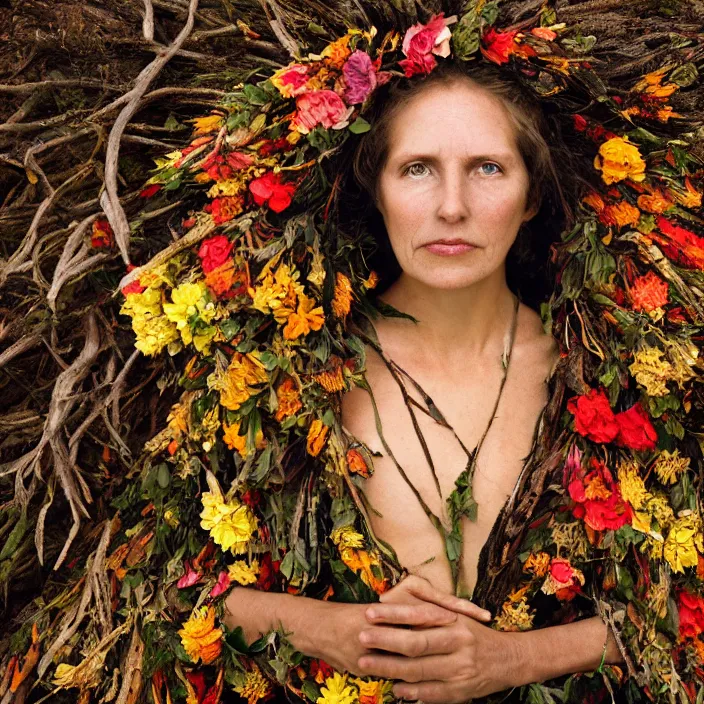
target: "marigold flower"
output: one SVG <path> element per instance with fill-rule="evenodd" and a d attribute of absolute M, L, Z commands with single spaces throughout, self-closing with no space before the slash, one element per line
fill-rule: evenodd
<path fill-rule="evenodd" d="M 646 275 L 638 277 L 630 288 L 629 293 L 634 310 L 641 310 L 649 313 L 667 304 L 669 300 L 669 285 L 653 272 L 649 271 Z"/>
<path fill-rule="evenodd" d="M 613 137 L 602 144 L 594 161 L 594 167 L 602 172 L 602 179 L 607 185 L 628 179 L 638 182 L 645 180 L 646 163 L 642 158 L 637 146 L 630 143 L 625 139 L 620 137 Z"/>
<path fill-rule="evenodd" d="M 206 665 L 212 663 L 220 655 L 222 647 L 222 631 L 214 626 L 215 618 L 215 609 L 211 606 L 203 606 L 194 610 L 189 619 L 184 623 L 183 628 L 178 631 L 185 651 L 193 662 L 198 663 L 200 659 Z"/>
<path fill-rule="evenodd" d="M 201 498 L 203 509 L 200 514 L 201 520 L 200 525 L 204 530 L 208 530 L 215 543 L 221 546 L 225 550 L 230 550 L 235 554 L 244 552 L 258 526 L 256 518 L 249 507 L 235 500 L 226 501 L 222 496 L 211 492 L 204 492 Z"/>
<path fill-rule="evenodd" d="M 592 192 L 585 196 L 582 200 L 582 202 L 589 206 L 597 213 L 601 213 L 605 208 L 605 204 L 603 198 L 596 192 Z"/>
<path fill-rule="evenodd" d="M 286 264 L 281 264 L 273 275 L 270 270 L 264 270 L 260 276 L 260 282 L 254 289 L 250 288 L 249 293 L 252 299 L 252 307 L 263 313 L 272 313 L 279 324 L 285 324 L 296 308 L 299 296 L 304 295 L 304 288 L 299 282 L 300 272 Z"/>
<path fill-rule="evenodd" d="M 619 464 L 618 471 L 619 489 L 624 500 L 628 501 L 634 509 L 639 509 L 643 508 L 650 497 L 650 493 L 646 489 L 644 481 L 638 472 L 638 466 L 635 462 L 629 461 L 623 461 Z"/>
<path fill-rule="evenodd" d="M 348 684 L 348 675 L 335 672 L 332 677 L 326 679 L 325 684 L 321 689 L 321 696 L 316 700 L 316 704 L 358 704 L 358 692 L 357 688 Z"/>
<path fill-rule="evenodd" d="M 345 274 L 337 271 L 334 297 L 332 301 L 332 309 L 336 317 L 344 319 L 351 310 L 352 292 L 352 288 L 350 280 Z"/>
<path fill-rule="evenodd" d="M 640 195 L 637 200 L 638 207 L 647 212 L 651 213 L 660 214 L 668 210 L 674 205 L 672 201 L 660 191 L 657 190 L 651 193 Z"/>
<path fill-rule="evenodd" d="M 321 329 L 325 321 L 322 306 L 315 306 L 315 300 L 302 294 L 299 298 L 298 308 L 288 318 L 287 323 L 283 331 L 284 338 L 287 340 L 294 340 L 313 331 L 317 331 Z"/>
<path fill-rule="evenodd" d="M 277 388 L 276 393 L 278 405 L 275 415 L 275 419 L 279 422 L 292 415 L 302 408 L 302 404 L 298 387 L 295 381 L 292 377 L 286 377 L 282 383 Z"/>
<path fill-rule="evenodd" d="M 359 678 L 353 678 L 352 681 L 359 687 L 359 704 L 383 704 L 388 699 L 388 695 L 392 693 L 393 686 L 393 682 L 386 680 L 375 680 L 365 681 Z"/>
<path fill-rule="evenodd" d="M 678 203 L 688 208 L 695 209 L 700 208 L 702 204 L 702 193 L 696 190 L 688 176 L 685 179 L 685 191 L 677 190 L 673 189 L 673 193 Z"/>
<path fill-rule="evenodd" d="M 321 420 L 315 418 L 310 425 L 307 437 L 307 452 L 314 457 L 319 455 L 326 442 L 329 431 L 329 427 L 323 424 Z"/>
<path fill-rule="evenodd" d="M 228 566 L 228 575 L 231 580 L 235 581 L 244 586 L 251 584 L 256 584 L 260 570 L 259 561 L 254 558 L 249 565 L 245 560 L 239 560 Z"/>
<path fill-rule="evenodd" d="M 226 424 L 223 425 L 224 431 L 223 440 L 229 449 L 237 451 L 244 460 L 252 454 L 247 449 L 247 439 L 246 435 L 240 435 L 240 423 L 236 422 L 230 425 Z M 262 449 L 266 446 L 266 441 L 263 434 L 263 430 L 259 429 L 256 434 L 255 446 L 257 450 Z"/>
<path fill-rule="evenodd" d="M 362 281 L 362 286 L 369 290 L 374 289 L 378 284 L 379 280 L 379 276 L 376 271 L 371 271 L 367 279 Z"/>
<path fill-rule="evenodd" d="M 549 553 L 543 552 L 536 553 L 531 553 L 523 566 L 523 572 L 532 573 L 537 577 L 541 577 L 545 576 L 549 568 L 551 559 Z"/>
<path fill-rule="evenodd" d="M 495 617 L 494 624 L 497 629 L 504 632 L 517 632 L 529 630 L 533 627 L 533 623 L 535 614 L 535 610 L 530 608 L 524 595 L 520 599 L 514 600 L 511 595 L 502 605 L 500 614 Z"/>
<path fill-rule="evenodd" d="M 268 698 L 272 689 L 272 685 L 270 681 L 265 678 L 256 664 L 252 660 L 251 665 L 252 669 L 246 672 L 243 684 L 233 685 L 233 690 L 239 694 L 241 698 L 246 699 L 248 704 L 255 704 L 261 700 Z"/>
<path fill-rule="evenodd" d="M 614 225 L 620 228 L 637 224 L 640 217 L 640 211 L 626 201 L 622 200 L 615 204 L 605 206 L 605 207 L 599 219 L 606 225 Z"/>
<path fill-rule="evenodd" d="M 358 474 L 367 479 L 371 474 L 370 469 L 364 457 L 358 450 L 352 448 L 347 451 L 346 456 L 348 467 L 350 472 Z"/>
<path fill-rule="evenodd" d="M 237 196 L 226 196 L 215 198 L 212 202 L 204 207 L 204 211 L 210 213 L 216 225 L 220 225 L 230 221 L 242 212 L 243 208 L 243 201 L 241 197 Z"/>
<path fill-rule="evenodd" d="M 208 381 L 209 388 L 220 390 L 220 404 L 230 410 L 236 410 L 254 394 L 259 391 L 258 386 L 268 381 L 268 375 L 256 352 L 244 354 L 235 352 L 228 367 L 224 372 L 215 372 L 209 376 Z"/>
<path fill-rule="evenodd" d="M 653 466 L 654 471 L 661 483 L 666 485 L 676 483 L 682 474 L 690 468 L 690 458 L 680 456 L 679 450 L 675 449 L 673 453 L 665 449 L 660 453 Z"/>
<path fill-rule="evenodd" d="M 352 35 L 348 33 L 330 43 L 322 50 L 321 55 L 326 61 L 331 66 L 338 69 L 342 68 L 345 62 L 350 55 L 350 50 L 348 46 Z"/>
<path fill-rule="evenodd" d="M 341 361 L 339 357 L 333 356 L 331 362 L 332 369 L 314 375 L 314 380 L 324 388 L 328 393 L 335 393 L 343 390 L 346 386 L 343 374 Z"/>
<path fill-rule="evenodd" d="M 656 347 L 645 346 L 634 353 L 634 361 L 629 367 L 629 371 L 639 384 L 644 387 L 649 395 L 655 397 L 661 397 L 668 395 L 667 381 L 671 379 L 672 366 L 663 356 L 663 352 Z"/>
<path fill-rule="evenodd" d="M 208 272 L 205 277 L 204 282 L 211 293 L 218 298 L 222 297 L 232 290 L 237 278 L 236 274 L 234 261 L 229 259 L 220 266 Z"/>

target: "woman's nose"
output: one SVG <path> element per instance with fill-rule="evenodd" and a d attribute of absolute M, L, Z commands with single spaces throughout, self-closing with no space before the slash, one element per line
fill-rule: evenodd
<path fill-rule="evenodd" d="M 439 203 L 437 211 L 438 217 L 445 220 L 450 223 L 458 222 L 468 216 L 468 209 L 467 205 L 468 197 L 468 185 L 462 173 L 448 173 L 443 178 L 441 182 L 439 196 Z"/>

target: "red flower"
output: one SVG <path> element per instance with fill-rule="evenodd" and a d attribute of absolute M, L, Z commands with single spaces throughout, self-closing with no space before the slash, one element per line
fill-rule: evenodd
<path fill-rule="evenodd" d="M 255 203 L 260 206 L 266 203 L 275 212 L 279 213 L 288 207 L 291 203 L 292 197 L 295 192 L 295 184 L 291 182 L 285 183 L 283 182 L 280 174 L 275 174 L 270 171 L 261 177 L 253 180 L 249 185 L 249 189 L 253 196 Z"/>
<path fill-rule="evenodd" d="M 595 442 L 606 443 L 613 441 L 619 433 L 619 427 L 603 389 L 591 389 L 588 395 L 583 395 L 571 398 L 566 407 L 575 416 L 575 428 L 577 432 Z"/>
<path fill-rule="evenodd" d="M 557 582 L 564 584 L 569 584 L 573 579 L 575 573 L 569 561 L 562 558 L 553 558 L 549 567 L 551 575 Z"/>
<path fill-rule="evenodd" d="M 107 219 L 103 218 L 99 218 L 93 222 L 91 241 L 91 246 L 98 249 L 105 248 L 111 248 L 114 244 L 114 233 Z"/>
<path fill-rule="evenodd" d="M 590 461 L 591 471 L 587 472 L 586 468 L 579 466 L 574 469 L 568 488 L 569 495 L 576 504 L 572 510 L 575 517 L 582 520 L 595 531 L 616 530 L 630 521 L 632 516 L 632 511 L 630 505 L 622 499 L 618 485 L 614 480 L 610 471 L 605 464 L 593 456 Z"/>
<path fill-rule="evenodd" d="M 640 403 L 636 403 L 629 410 L 617 414 L 615 418 L 619 428 L 619 432 L 615 442 L 620 445 L 636 451 L 655 450 L 657 435 L 649 416 Z"/>
<path fill-rule="evenodd" d="M 261 502 L 261 491 L 254 489 L 249 489 L 243 495 L 242 493 L 241 499 L 244 504 L 253 509 Z"/>
<path fill-rule="evenodd" d="M 149 198 L 153 196 L 162 189 L 161 184 L 153 184 L 148 186 L 141 191 L 139 195 L 143 198 Z"/>
<path fill-rule="evenodd" d="M 518 33 L 516 30 L 508 32 L 498 32 L 492 27 L 483 35 L 481 51 L 485 58 L 499 65 L 508 63 L 510 55 L 514 53 L 516 48 L 515 38 Z"/>
<path fill-rule="evenodd" d="M 578 132 L 582 132 L 587 129 L 588 123 L 586 119 L 582 115 L 575 114 L 573 117 L 574 129 Z"/>
<path fill-rule="evenodd" d="M 255 587 L 260 590 L 267 591 L 271 590 L 274 585 L 276 580 L 276 576 L 279 572 L 280 560 L 273 561 L 270 553 L 264 553 L 260 562 L 260 569 L 258 578 Z"/>
<path fill-rule="evenodd" d="M 228 222 L 241 213 L 243 208 L 242 198 L 233 196 L 223 196 L 225 197 L 216 198 L 209 204 L 204 207 L 204 210 L 212 215 L 214 223 L 218 225 Z"/>
<path fill-rule="evenodd" d="M 312 659 L 310 665 L 310 673 L 317 683 L 324 684 L 326 679 L 333 676 L 334 671 L 333 667 L 321 659 Z"/>
<path fill-rule="evenodd" d="M 661 235 L 656 231 L 651 232 L 649 236 L 660 244 L 665 254 L 676 262 L 686 267 L 704 269 L 704 237 L 700 237 L 694 233 L 680 226 L 676 225 L 662 215 L 657 218 L 656 223 Z"/>
<path fill-rule="evenodd" d="M 226 262 L 230 255 L 233 245 L 225 235 L 217 235 L 206 240 L 202 243 L 198 251 L 198 256 L 200 257 L 203 270 L 205 273 L 209 273 Z"/>
<path fill-rule="evenodd" d="M 286 137 L 281 137 L 275 140 L 265 140 L 259 147 L 258 152 L 261 156 L 266 157 L 278 151 L 287 151 L 291 149 L 291 145 L 288 141 Z"/>
<path fill-rule="evenodd" d="M 679 634 L 681 639 L 696 638 L 704 631 L 704 599 L 683 589 L 679 594 L 679 601 L 678 605 L 679 617 Z"/>

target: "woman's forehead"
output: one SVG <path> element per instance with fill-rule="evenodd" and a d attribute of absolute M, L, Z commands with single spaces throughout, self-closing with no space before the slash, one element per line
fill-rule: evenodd
<path fill-rule="evenodd" d="M 414 96 L 395 112 L 389 124 L 389 157 L 410 151 L 445 152 L 449 150 L 469 156 L 484 152 L 489 148 L 511 152 L 517 148 L 515 128 L 508 112 L 501 100 L 476 84 L 463 81 L 450 84 L 440 84 L 431 86 Z"/>

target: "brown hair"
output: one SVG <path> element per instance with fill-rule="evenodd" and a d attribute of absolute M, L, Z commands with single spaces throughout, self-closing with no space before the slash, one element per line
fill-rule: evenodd
<path fill-rule="evenodd" d="M 549 256 L 549 245 L 556 240 L 561 231 L 572 225 L 573 217 L 569 195 L 571 184 L 569 167 L 558 177 L 556 163 L 561 141 L 552 134 L 541 104 L 517 81 L 496 67 L 447 61 L 440 64 L 427 77 L 389 83 L 376 91 L 380 95 L 370 110 L 371 129 L 362 137 L 353 156 L 352 169 L 357 183 L 376 204 L 379 177 L 389 155 L 389 129 L 395 115 L 416 96 L 428 88 L 468 80 L 498 98 L 506 108 L 515 129 L 517 145 L 529 175 L 528 205 L 536 208 L 538 215 L 522 227 L 507 259 L 507 278 L 512 288 L 530 304 L 535 305 L 530 299 L 543 294 L 536 289 L 534 269 L 547 268 Z M 390 259 L 391 249 L 379 213 L 371 228 L 383 255 L 385 271 L 379 271 L 388 286 L 399 272 L 397 263 Z M 546 280 L 538 287 L 551 291 L 551 282 Z M 566 159 L 570 161 L 567 154 L 560 154 L 560 164 Z"/>

